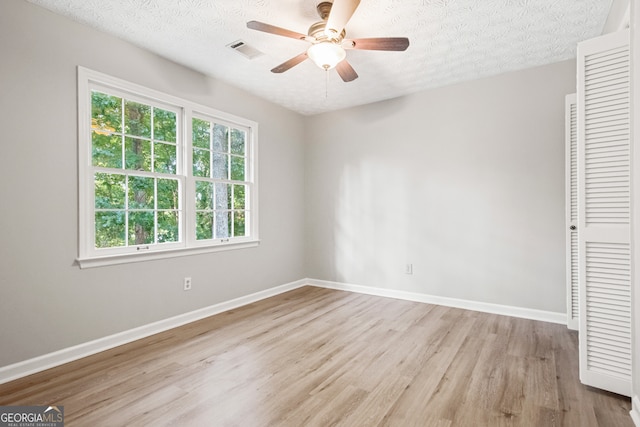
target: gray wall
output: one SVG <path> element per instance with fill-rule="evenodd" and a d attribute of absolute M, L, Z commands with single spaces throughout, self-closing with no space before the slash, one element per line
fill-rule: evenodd
<path fill-rule="evenodd" d="M 426 294 L 565 313 L 564 206 L 564 95 L 575 92 L 575 61 L 569 61 L 437 89 L 407 97 L 307 118 L 306 177 L 306 270 L 308 277 Z M 403 274 L 406 263 L 413 263 L 414 275 Z"/>
<path fill-rule="evenodd" d="M 120 40 L 58 16 L 20 0 L 1 0 L 0 8 L 0 160 L 0 362 L 2 366 L 299 279 L 305 277 L 303 254 L 303 123 L 301 116 L 144 51 Z M 258 248 L 83 270 L 76 266 L 78 230 L 76 68 L 77 64 L 259 122 L 260 235 L 262 241 Z M 182 291 L 183 276 L 193 277 L 193 291 Z"/>

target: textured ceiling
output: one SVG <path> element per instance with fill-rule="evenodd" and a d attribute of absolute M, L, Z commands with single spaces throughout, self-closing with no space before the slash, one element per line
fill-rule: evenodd
<path fill-rule="evenodd" d="M 270 73 L 271 68 L 306 50 L 309 43 L 246 29 L 246 21 L 257 20 L 305 34 L 311 24 L 319 20 L 315 7 L 319 0 L 27 0 L 52 11 L 117 36 L 177 62 L 303 114 L 314 114 L 374 102 L 449 84 L 555 62 L 575 57 L 577 42 L 600 35 L 613 0 L 362 0 L 346 29 L 348 38 L 406 36 L 411 44 L 406 52 L 348 51 L 347 58 L 360 77 L 354 81 L 345 84 L 333 69 L 326 73 L 308 60 L 283 74 Z M 250 60 L 225 46 L 239 39 L 265 54 Z"/>

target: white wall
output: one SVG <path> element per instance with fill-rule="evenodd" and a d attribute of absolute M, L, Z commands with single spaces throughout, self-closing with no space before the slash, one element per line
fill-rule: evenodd
<path fill-rule="evenodd" d="M 564 62 L 437 89 L 393 100 L 307 118 L 306 175 L 306 265 L 308 277 L 354 284 L 565 313 L 564 198 L 564 95 L 575 92 L 575 60 Z M 414 275 L 404 275 L 405 263 L 413 263 Z"/>
<path fill-rule="evenodd" d="M 61 17 L 21 0 L 1 0 L 0 5 L 0 219 L 0 366 L 6 365 L 292 281 L 304 278 L 303 241 L 303 124 L 301 116 L 171 62 L 122 41 Z M 83 270 L 76 266 L 78 230 L 76 68 L 77 64 L 259 122 L 260 234 L 262 241 L 258 248 Z M 182 291 L 183 276 L 193 277 L 193 291 Z"/>

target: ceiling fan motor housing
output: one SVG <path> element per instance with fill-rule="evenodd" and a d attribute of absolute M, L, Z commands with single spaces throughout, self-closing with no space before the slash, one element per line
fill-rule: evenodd
<path fill-rule="evenodd" d="M 330 38 L 326 35 L 324 31 L 326 26 L 327 21 L 318 21 L 310 26 L 308 31 L 308 35 L 314 38 L 318 41 L 332 41 L 339 42 L 345 38 L 347 32 L 343 29 L 341 33 L 336 37 Z"/>
<path fill-rule="evenodd" d="M 344 39 L 346 35 L 346 31 L 344 28 L 341 33 L 330 37 L 325 32 L 328 17 L 330 14 L 333 2 L 323 1 L 317 5 L 317 12 L 322 20 L 315 23 L 310 26 L 308 31 L 308 35 L 314 38 L 318 41 L 330 41 L 338 43 Z"/>

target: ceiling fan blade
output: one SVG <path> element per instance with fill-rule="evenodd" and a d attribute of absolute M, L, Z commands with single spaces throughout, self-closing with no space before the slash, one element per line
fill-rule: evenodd
<path fill-rule="evenodd" d="M 331 37 L 340 34 L 354 13 L 360 2 L 360 0 L 334 0 L 325 28 L 325 34 Z"/>
<path fill-rule="evenodd" d="M 297 65 L 302 62 L 308 58 L 306 51 L 294 57 L 272 69 L 271 72 L 276 73 L 282 73 Z"/>
<path fill-rule="evenodd" d="M 403 51 L 407 49 L 409 45 L 409 39 L 405 37 L 390 37 L 386 38 L 372 38 L 350 39 L 346 39 L 343 41 L 342 46 L 347 49 L 373 50 L 390 51 Z"/>
<path fill-rule="evenodd" d="M 257 21 L 247 21 L 247 28 L 273 34 L 286 37 L 302 40 L 307 40 L 308 36 L 304 34 L 296 32 L 279 27 Z"/>
<path fill-rule="evenodd" d="M 354 80 L 358 78 L 358 75 L 353 68 L 346 59 L 337 64 L 335 68 L 338 73 L 344 82 L 349 82 Z"/>

